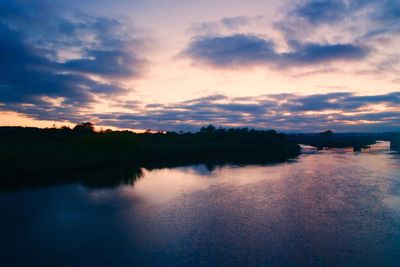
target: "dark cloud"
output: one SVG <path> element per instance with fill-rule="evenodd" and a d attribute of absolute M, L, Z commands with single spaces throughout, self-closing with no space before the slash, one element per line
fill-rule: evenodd
<path fill-rule="evenodd" d="M 316 26 L 323 24 L 331 24 L 340 23 L 346 20 L 353 21 L 358 24 L 362 23 L 359 19 L 368 19 L 370 30 L 365 35 L 368 37 L 375 36 L 391 32 L 395 32 L 399 30 L 400 22 L 400 2 L 393 0 L 354 0 L 350 1 L 344 0 L 302 0 L 291 6 L 286 6 L 289 10 L 284 20 L 280 23 L 284 25 L 286 20 L 297 23 L 296 18 L 301 18 Z"/>
<path fill-rule="evenodd" d="M 267 61 L 273 61 L 276 54 L 272 43 L 259 37 L 254 36 L 237 34 L 237 35 L 218 37 L 210 36 L 199 38 L 190 43 L 188 47 L 184 52 L 185 55 L 192 57 L 194 61 L 198 60 L 202 62 L 217 66 L 235 66 L 257 64 Z"/>
<path fill-rule="evenodd" d="M 368 49 L 364 47 L 352 44 L 315 44 L 317 43 L 301 44 L 297 43 L 291 46 L 295 48 L 294 52 L 284 53 L 283 56 L 288 63 L 289 64 L 293 63 L 306 64 L 310 64 L 330 61 L 337 60 L 354 60 L 361 59 L 365 58 L 368 54 Z"/>
<path fill-rule="evenodd" d="M 119 20 L 112 18 L 91 16 L 66 9 L 59 1 L 36 0 L 6 1 L 0 0 L 0 101 L 1 109 L 25 113 L 35 118 L 46 119 L 61 118 L 65 120 L 82 110 L 97 102 L 99 98 L 118 96 L 127 90 L 114 79 L 122 77 L 136 77 L 140 76 L 146 61 L 132 51 L 139 40 L 131 37 L 132 33 L 125 29 Z M 90 75 L 94 75 L 101 79 L 95 79 Z"/>
<path fill-rule="evenodd" d="M 365 47 L 352 44 L 327 44 L 307 43 L 303 44 L 296 41 L 289 42 L 292 50 L 288 52 L 277 52 L 273 42 L 257 36 L 249 35 L 238 34 L 227 36 L 207 36 L 193 40 L 182 54 L 192 58 L 194 62 L 199 62 L 218 67 L 242 67 L 265 64 L 282 67 L 287 67 L 299 65 L 309 65 L 323 63 L 338 60 L 357 60 L 365 58 L 370 51 Z"/>
<path fill-rule="evenodd" d="M 138 66 L 139 67 L 143 66 L 144 60 L 139 58 L 135 54 L 131 52 L 129 53 L 125 51 L 115 50 L 92 50 L 85 53 L 84 58 L 66 61 L 63 66 L 67 70 L 80 72 L 84 73 L 91 74 L 101 75 L 109 77 L 132 77 L 140 75 L 140 71 L 136 71 L 135 67 Z"/>
<path fill-rule="evenodd" d="M 295 6 L 294 10 L 289 14 L 296 15 L 302 17 L 306 19 L 310 22 L 314 24 L 322 23 L 329 22 L 327 23 L 343 20 L 347 16 L 349 12 L 354 11 L 358 5 L 354 5 L 357 1 L 331 0 L 313 0 L 309 1 L 305 1 L 301 2 Z"/>

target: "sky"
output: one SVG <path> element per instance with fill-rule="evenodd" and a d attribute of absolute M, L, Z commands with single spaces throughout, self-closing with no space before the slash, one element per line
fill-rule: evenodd
<path fill-rule="evenodd" d="M 400 2 L 392 0 L 270 0 L 208 0 L 198 1 L 176 0 L 0 0 L 0 126 L 10 125 L 48 127 L 65 125 L 70 126 L 83 121 L 92 121 L 98 128 L 194 131 L 207 124 L 228 127 L 266 128 L 286 132 L 312 132 L 330 129 L 341 132 L 398 131 L 400 126 Z"/>

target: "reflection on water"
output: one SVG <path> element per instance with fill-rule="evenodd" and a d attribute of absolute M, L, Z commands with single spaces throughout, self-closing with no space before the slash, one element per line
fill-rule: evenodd
<path fill-rule="evenodd" d="M 141 177 L 131 185 L 120 186 L 112 189 L 98 189 L 72 185 L 4 193 L 0 193 L 0 211 L 3 215 L 0 224 L 0 266 L 94 266 L 290 266 L 395 266 L 400 255 L 400 156 L 389 151 L 387 142 L 381 142 L 364 152 L 356 153 L 346 149 L 322 151 L 314 151 L 310 147 L 298 160 L 288 163 L 259 166 L 226 166 L 210 169 L 202 165 L 167 169 L 141 170 Z"/>

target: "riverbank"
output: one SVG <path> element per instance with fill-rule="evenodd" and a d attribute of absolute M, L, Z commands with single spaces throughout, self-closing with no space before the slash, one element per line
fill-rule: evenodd
<path fill-rule="evenodd" d="M 320 150 L 324 149 L 335 148 L 344 148 L 353 147 L 354 151 L 358 151 L 364 148 L 367 148 L 371 145 L 375 144 L 377 140 L 377 135 L 369 134 L 343 133 L 338 134 L 331 132 L 324 132 L 326 133 L 302 134 L 292 134 L 288 135 L 288 139 L 290 142 L 307 145 L 315 147 Z"/>
<path fill-rule="evenodd" d="M 1 175 L 0 188 L 17 188 L 27 186 L 75 182 L 84 182 L 93 184 L 112 183 L 116 181 L 128 182 L 140 174 L 140 167 L 154 168 L 201 163 L 209 163 L 210 165 L 232 163 L 241 164 L 254 163 L 280 162 L 300 155 L 299 145 L 288 142 L 286 135 L 274 131 L 250 130 L 246 128 L 228 129 L 217 129 L 213 126 L 203 127 L 198 133 L 148 132 L 139 134 L 129 131 L 108 131 L 95 132 L 91 127 L 83 126 L 74 129 L 64 128 L 54 128 L 48 129 L 13 127 L 0 127 L 0 142 L 1 148 L 0 161 Z M 123 176 L 115 180 L 113 176 Z"/>

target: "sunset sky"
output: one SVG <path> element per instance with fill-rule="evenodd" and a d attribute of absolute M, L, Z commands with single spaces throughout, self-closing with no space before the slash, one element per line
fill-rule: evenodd
<path fill-rule="evenodd" d="M 179 0 L 13 0 L 0 0 L 0 125 L 12 125 L 45 127 L 71 125 L 83 121 L 90 121 L 103 128 L 111 127 L 122 129 L 193 130 L 210 123 L 227 127 L 273 128 L 285 132 L 310 132 L 331 129 L 335 131 L 399 131 L 400 120 L 400 1 L 388 0 L 308 0 L 292 1 L 230 0 L 197 1 Z"/>

